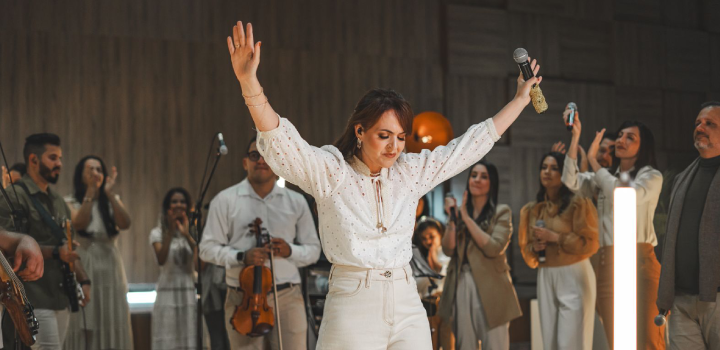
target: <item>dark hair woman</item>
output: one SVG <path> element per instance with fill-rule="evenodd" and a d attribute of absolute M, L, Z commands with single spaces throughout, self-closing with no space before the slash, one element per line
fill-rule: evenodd
<path fill-rule="evenodd" d="M 313 147 L 303 139 L 290 121 L 277 115 L 269 103 L 256 74 L 260 61 L 261 43 L 254 43 L 251 24 L 245 30 L 239 21 L 227 41 L 234 71 L 258 133 L 257 148 L 275 173 L 283 177 L 314 197 L 318 204 L 320 233 L 325 254 L 334 265 L 330 277 L 330 285 L 318 341 L 317 349 L 340 349 L 356 347 L 358 343 L 368 348 L 398 348 L 429 349 L 431 345 L 430 331 L 425 312 L 420 302 L 409 265 L 412 256 L 411 239 L 418 200 L 437 185 L 472 165 L 484 156 L 530 101 L 529 90 L 543 79 L 534 77 L 525 82 L 519 75 L 517 90 L 513 100 L 491 119 L 471 126 L 464 135 L 453 140 L 446 146 L 416 154 L 403 154 L 406 137 L 410 136 L 413 113 L 409 103 L 397 92 L 384 89 L 373 89 L 360 99 L 349 119 L 346 128 L 334 146 Z M 539 67 L 533 59 L 530 64 L 536 74 Z M 385 322 L 378 322 L 376 317 L 381 314 Z M 390 292 L 395 298 L 382 297 Z"/>
<path fill-rule="evenodd" d="M 190 349 L 196 347 L 196 294 L 193 276 L 197 254 L 197 245 L 189 231 L 189 219 L 191 211 L 191 198 L 188 192 L 183 188 L 178 187 L 169 190 L 163 199 L 159 225 L 150 232 L 150 242 L 154 249 L 161 272 L 157 285 L 157 295 L 153 310 L 152 325 L 152 349 Z"/>
<path fill-rule="evenodd" d="M 550 152 L 542 157 L 540 168 L 540 188 L 536 200 L 526 205 L 521 209 L 518 236 L 522 255 L 529 268 L 539 268 L 537 283 L 537 292 L 543 342 L 545 349 L 591 349 L 595 313 L 594 309 L 596 292 L 595 276 L 588 258 L 598 250 L 597 213 L 592 201 L 585 197 L 576 196 L 562 183 L 561 178 L 565 155 L 555 152 Z"/>
<path fill-rule="evenodd" d="M 417 247 L 423 257 L 432 269 L 437 272 L 441 271 L 443 267 L 443 262 L 440 255 L 441 242 L 442 235 L 446 227 L 436 219 L 425 216 L 421 216 L 417 223 L 413 235 L 413 245 Z"/>
<path fill-rule="evenodd" d="M 116 244 L 119 231 L 130 228 L 130 217 L 126 208 L 115 191 L 118 172 L 114 166 L 109 173 L 101 157 L 90 155 L 81 159 L 76 166 L 73 179 L 74 191 L 72 196 L 66 197 L 66 201 L 71 210 L 73 227 L 79 232 L 77 252 L 92 283 L 92 302 L 84 307 L 85 323 L 80 313 L 72 313 L 70 319 L 64 349 L 126 349 L 132 347 L 132 337 L 129 308 L 126 296 L 128 288 L 121 254 Z"/>
<path fill-rule="evenodd" d="M 482 160 L 472 167 L 468 177 L 462 203 L 459 209 L 458 228 L 452 220 L 448 225 L 442 244 L 445 254 L 452 256 L 445 279 L 443 295 L 440 301 L 439 313 L 444 323 L 449 324 L 453 318 L 456 322 L 456 343 L 458 349 L 477 349 L 478 341 L 482 342 L 482 349 L 509 349 L 509 322 L 522 315 L 515 290 L 512 283 L 505 253 L 512 234 L 512 215 L 510 207 L 498 202 L 499 178 L 497 169 L 492 163 Z M 446 213 L 456 206 L 455 198 L 446 198 Z"/>
<path fill-rule="evenodd" d="M 656 303 L 660 271 L 660 265 L 654 252 L 654 248 L 657 244 L 657 239 L 653 224 L 654 214 L 658 203 L 663 181 L 662 173 L 656 170 L 655 143 L 651 130 L 642 122 L 634 121 L 626 121 L 618 128 L 611 168 L 603 168 L 596 158 L 605 130 L 597 132 L 594 140 L 588 151 L 588 160 L 593 172 L 581 173 L 577 170 L 575 154 L 570 147 L 563 175 L 563 181 L 570 189 L 588 197 L 597 197 L 599 224 L 600 263 L 596 266 L 597 282 L 597 310 L 602 319 L 608 341 L 612 342 L 613 337 L 614 319 L 613 245 L 614 239 L 613 223 L 614 193 L 615 188 L 623 185 L 635 188 L 637 195 L 637 252 L 638 256 L 637 321 L 638 336 L 637 341 L 637 349 L 665 349 L 665 328 L 654 326 L 653 319 L 659 312 Z M 579 140 L 582 128 L 577 119 L 573 131 L 573 144 Z M 619 176 L 624 173 L 628 174 L 630 182 L 624 185 Z"/>

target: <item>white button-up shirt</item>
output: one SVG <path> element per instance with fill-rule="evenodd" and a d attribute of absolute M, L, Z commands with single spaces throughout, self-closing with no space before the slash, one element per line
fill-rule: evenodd
<path fill-rule="evenodd" d="M 606 169 L 600 169 L 597 173 L 589 172 L 580 173 L 576 160 L 566 156 L 562 177 L 562 182 L 571 190 L 579 195 L 590 198 L 597 197 L 597 209 L 600 222 L 599 233 L 599 243 L 601 247 L 613 245 L 613 207 L 614 189 L 621 186 L 620 180 Z M 662 188 L 663 176 L 659 171 L 649 166 L 640 169 L 631 183 L 637 194 L 637 243 L 649 243 L 656 247 L 657 239 L 653 223 L 654 215 Z M 618 170 L 615 175 L 620 175 Z"/>
<path fill-rule="evenodd" d="M 318 260 L 321 250 L 319 241 L 312 216 L 305 198 L 299 193 L 277 186 L 264 198 L 260 198 L 246 179 L 239 183 L 222 191 L 212 200 L 203 234 L 202 240 L 199 246 L 201 259 L 226 268 L 226 283 L 233 287 L 239 287 L 238 277 L 245 265 L 237 260 L 237 253 L 246 251 L 256 246 L 256 238 L 248 225 L 258 218 L 262 220 L 261 226 L 267 229 L 271 238 L 283 238 L 292 248 L 291 256 L 287 258 L 275 257 L 274 265 L 277 284 L 302 282 L 297 268 L 312 264 Z M 264 264 L 269 267 L 269 260 Z"/>
<path fill-rule="evenodd" d="M 492 120 L 487 121 L 471 126 L 465 134 L 453 140 L 446 146 L 411 154 L 402 153 L 392 167 L 382 169 L 379 177 L 371 177 L 368 167 L 357 158 L 346 160 L 335 146 L 314 147 L 308 144 L 286 118 L 280 118 L 279 127 L 269 131 L 258 133 L 257 146 L 260 153 L 275 172 L 314 196 L 318 205 L 320 234 L 325 254 L 332 264 L 381 269 L 402 267 L 408 264 L 412 256 L 411 243 L 415 220 L 416 207 L 420 198 L 436 186 L 474 164 L 487 154 L 499 138 Z M 381 222 L 386 230 L 377 227 Z"/>

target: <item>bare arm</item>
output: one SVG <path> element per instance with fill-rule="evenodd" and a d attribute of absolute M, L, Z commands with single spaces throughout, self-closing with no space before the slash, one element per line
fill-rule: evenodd
<path fill-rule="evenodd" d="M 124 205 L 120 199 L 115 195 L 111 193 L 108 193 L 108 198 L 113 209 L 114 219 L 116 224 L 120 230 L 125 230 L 129 228 L 131 224 L 130 216 Z"/>
<path fill-rule="evenodd" d="M 446 230 L 442 238 L 441 244 L 443 253 L 448 256 L 453 256 L 456 246 L 456 229 L 455 224 L 451 219 L 446 226 Z M 452 197 L 446 197 L 444 200 L 444 204 L 445 212 L 449 215 L 451 208 L 456 208 L 456 199 Z"/>
<path fill-rule="evenodd" d="M 442 249 L 444 254 L 451 257 L 454 253 L 456 245 L 456 228 L 454 222 L 450 221 L 447 226 L 444 234 L 442 240 Z"/>
<path fill-rule="evenodd" d="M 121 231 L 129 228 L 131 223 L 130 215 L 119 198 L 115 195 L 114 190 L 117 180 L 118 172 L 117 168 L 113 166 L 110 173 L 105 182 L 105 193 L 113 209 L 115 223 Z"/>
<path fill-rule="evenodd" d="M 68 207 L 70 208 L 71 212 L 71 218 L 73 226 L 76 230 L 86 230 L 89 225 L 91 221 L 91 217 L 92 209 L 94 201 L 97 197 L 98 189 L 96 183 L 88 185 L 83 199 L 80 208 L 76 209 L 71 203 L 68 203 Z"/>
<path fill-rule="evenodd" d="M 277 128 L 279 124 L 279 118 L 269 103 L 261 85 L 257 77 L 257 69 L 260 63 L 261 49 L 261 42 L 254 43 L 253 31 L 252 24 L 247 23 L 247 30 L 244 29 L 241 20 L 233 28 L 233 36 L 227 38 L 228 47 L 232 62 L 234 72 L 240 84 L 245 103 L 248 107 L 256 127 L 260 131 L 268 131 Z"/>

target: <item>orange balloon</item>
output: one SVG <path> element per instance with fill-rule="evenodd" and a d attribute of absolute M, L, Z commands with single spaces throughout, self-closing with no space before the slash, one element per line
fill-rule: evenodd
<path fill-rule="evenodd" d="M 406 143 L 406 148 L 409 153 L 418 153 L 425 149 L 433 150 L 438 146 L 445 145 L 451 141 L 454 136 L 451 124 L 448 119 L 438 112 L 422 112 L 413 118 L 412 135 Z"/>

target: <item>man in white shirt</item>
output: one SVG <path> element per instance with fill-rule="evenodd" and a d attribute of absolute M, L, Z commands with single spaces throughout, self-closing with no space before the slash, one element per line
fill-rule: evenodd
<path fill-rule="evenodd" d="M 258 153 L 254 138 L 247 149 L 247 155 L 243 160 L 243 166 L 249 175 L 241 182 L 221 192 L 212 200 L 200 247 L 200 255 L 203 260 L 226 267 L 226 279 L 228 290 L 225 306 L 225 319 L 230 321 L 244 294 L 239 289 L 239 274 L 247 266 L 270 266 L 269 247 L 256 247 L 256 239 L 249 226 L 256 218 L 261 218 L 263 227 L 270 233 L 275 260 L 274 264 L 283 343 L 284 349 L 306 349 L 307 322 L 304 301 L 300 286 L 301 280 L 298 268 L 312 264 L 318 260 L 321 249 L 319 240 L 310 210 L 303 196 L 298 193 L 276 185 L 277 176 Z M 226 325 L 232 349 L 264 349 L 265 337 L 273 349 L 279 349 L 276 324 L 269 336 L 253 338 L 238 333 L 228 321 Z M 268 304 L 274 308 L 274 295 L 271 291 L 268 295 Z"/>

